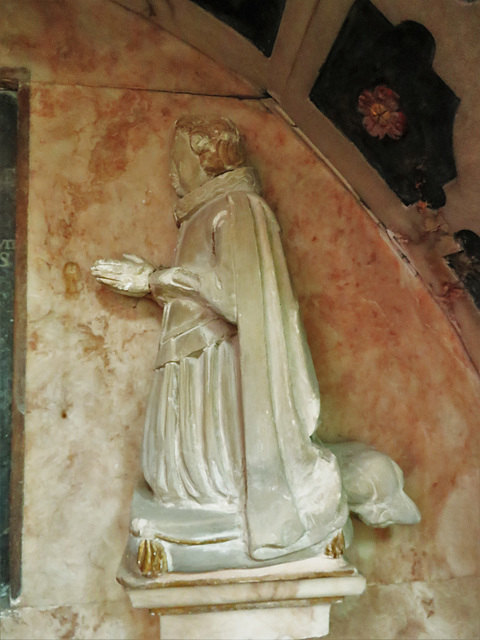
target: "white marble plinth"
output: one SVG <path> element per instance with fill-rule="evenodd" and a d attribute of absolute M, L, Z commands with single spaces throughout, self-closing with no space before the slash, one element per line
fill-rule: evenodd
<path fill-rule="evenodd" d="M 365 580 L 355 568 L 341 559 L 333 559 L 323 556 L 304 560 L 255 569 L 224 570 L 201 573 L 167 573 L 144 587 L 126 588 L 134 608 L 147 608 L 161 616 L 160 629 L 161 640 L 171 640 L 180 638 L 229 640 L 250 638 L 254 639 L 307 638 L 324 636 L 328 633 L 330 605 L 342 600 L 343 596 L 361 594 L 365 587 Z"/>
<path fill-rule="evenodd" d="M 235 610 L 183 615 L 171 615 L 161 616 L 160 625 L 160 640 L 178 640 L 182 639 L 197 640 L 264 640 L 317 638 L 327 635 L 329 631 L 329 617 L 331 604 L 324 603 L 316 606 L 294 607 L 288 607 L 269 609 Z"/>

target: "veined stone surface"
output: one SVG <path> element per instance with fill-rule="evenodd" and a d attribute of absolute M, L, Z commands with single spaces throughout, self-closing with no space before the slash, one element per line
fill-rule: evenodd
<path fill-rule="evenodd" d="M 101 255 L 119 255 L 143 246 L 144 256 L 156 264 L 170 264 L 177 231 L 171 213 L 175 200 L 168 178 L 169 145 L 175 119 L 184 113 L 217 112 L 234 118 L 245 136 L 263 181 L 265 200 L 276 210 L 293 285 L 298 296 L 320 384 L 324 437 L 362 440 L 391 456 L 405 472 L 406 490 L 418 505 L 424 519 L 418 527 L 399 527 L 373 532 L 358 523 L 356 545 L 348 557 L 371 582 L 441 579 L 474 574 L 477 560 L 476 429 L 480 406 L 479 381 L 452 327 L 424 288 L 396 256 L 356 200 L 278 118 L 259 105 L 239 101 L 36 84 L 32 97 L 29 242 L 27 398 L 23 604 L 42 606 L 87 602 L 100 598 L 118 599 L 122 589 L 113 581 L 126 537 L 130 499 L 139 465 L 144 413 L 159 331 L 159 310 L 148 300 L 133 301 L 99 289 L 89 274 L 89 267 Z M 63 272 L 67 262 L 78 265 L 76 289 L 67 288 Z"/>
<path fill-rule="evenodd" d="M 351 566 L 341 559 L 319 557 L 301 561 L 280 564 L 260 569 L 232 570 L 215 571 L 197 574 L 167 574 L 158 579 L 155 587 L 126 589 L 134 607 L 148 607 L 160 614 L 160 636 L 162 640 L 178 638 L 193 638 L 197 640 L 233 640 L 247 638 L 270 640 L 293 638 L 298 639 L 324 636 L 328 633 L 330 608 L 333 603 L 341 601 L 344 596 L 359 595 L 365 588 L 365 579 Z"/>
<path fill-rule="evenodd" d="M 0 49 L 2 66 L 28 67 L 33 80 L 66 84 L 111 87 L 132 87 L 143 89 L 222 95 L 257 95 L 251 85 L 209 58 L 165 31 L 108 0 L 63 0 L 59 2 L 52 0 L 3 0 L 1 8 L 1 28 Z"/>
<path fill-rule="evenodd" d="M 125 542 L 150 376 L 158 339 L 159 312 L 149 301 L 119 303 L 112 293 L 99 296 L 87 270 L 96 258 L 144 246 L 145 257 L 164 265 L 171 262 L 176 230 L 170 215 L 175 200 L 168 181 L 168 154 L 174 119 L 185 113 L 218 113 L 235 119 L 244 134 L 264 184 L 264 195 L 280 221 L 289 269 L 300 304 L 320 383 L 325 439 L 359 439 L 392 456 L 405 472 L 406 489 L 423 512 L 421 525 L 373 531 L 355 522 L 355 550 L 346 552 L 370 582 L 365 594 L 333 607 L 330 638 L 472 638 L 478 636 L 478 510 L 479 478 L 477 469 L 479 382 L 456 334 L 418 279 L 400 262 L 358 202 L 280 120 L 258 105 L 232 100 L 112 90 L 110 86 L 250 96 L 250 88 L 189 47 L 113 4 L 99 1 L 2 0 L 0 49 L 4 66 L 25 66 L 33 72 L 30 181 L 27 400 L 23 595 L 16 608 L 0 618 L 0 633 L 5 640 L 52 637 L 158 639 L 158 618 L 132 608 L 114 577 Z M 456 135 L 458 175 L 475 176 L 476 95 L 464 96 L 461 70 L 476 78 L 474 59 L 450 55 L 458 40 L 445 37 L 436 54 L 440 73 L 462 98 Z M 437 5 L 415 2 L 388 4 L 392 20 L 408 19 L 411 8 L 425 16 L 436 33 L 444 22 L 461 38 L 461 10 L 449 0 Z M 448 200 L 467 226 L 477 197 L 470 178 L 449 186 Z M 113 25 L 115 39 L 105 30 Z"/>

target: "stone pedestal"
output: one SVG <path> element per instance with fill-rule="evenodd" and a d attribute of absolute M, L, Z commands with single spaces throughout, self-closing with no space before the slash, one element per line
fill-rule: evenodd
<path fill-rule="evenodd" d="M 341 601 L 344 596 L 361 594 L 365 587 L 365 580 L 356 569 L 341 559 L 333 559 L 322 556 L 299 561 L 255 569 L 236 569 L 198 573 L 167 573 L 142 587 L 138 584 L 131 588 L 125 585 L 133 606 L 137 608 L 147 608 L 161 616 L 160 631 L 161 640 L 188 638 L 192 640 L 277 639 L 283 638 L 302 639 L 328 635 L 330 606 Z M 118 576 L 122 582 L 122 570 Z"/>

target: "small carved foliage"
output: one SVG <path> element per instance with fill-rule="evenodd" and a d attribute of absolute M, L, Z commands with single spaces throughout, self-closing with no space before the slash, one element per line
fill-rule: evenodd
<path fill-rule="evenodd" d="M 139 544 L 137 556 L 137 563 L 143 575 L 151 577 L 157 576 L 167 572 L 168 568 L 167 558 L 165 550 L 162 544 L 156 540 L 148 539 L 142 539 Z"/>

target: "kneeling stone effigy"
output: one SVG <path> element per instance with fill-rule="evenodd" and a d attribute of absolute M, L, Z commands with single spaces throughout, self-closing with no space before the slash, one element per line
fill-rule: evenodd
<path fill-rule="evenodd" d="M 225 118 L 185 117 L 177 121 L 171 161 L 171 180 L 180 199 L 174 214 L 180 233 L 172 267 L 159 269 L 134 254 L 118 260 L 98 260 L 91 271 L 98 281 L 123 294 L 138 297 L 150 294 L 164 308 L 158 355 L 146 415 L 142 459 L 144 476 L 133 497 L 129 538 L 118 576 L 136 607 L 146 607 L 161 613 L 161 639 L 180 637 L 198 638 L 315 637 L 328 633 L 328 611 L 332 602 L 364 590 L 365 580 L 341 555 L 351 536 L 350 510 L 371 526 L 419 522 L 419 511 L 403 491 L 403 473 L 390 458 L 358 442 L 328 445 L 321 441 L 319 391 L 296 300 L 293 294 L 275 216 L 261 196 L 256 172 L 246 165 L 241 138 L 234 124 Z"/>

